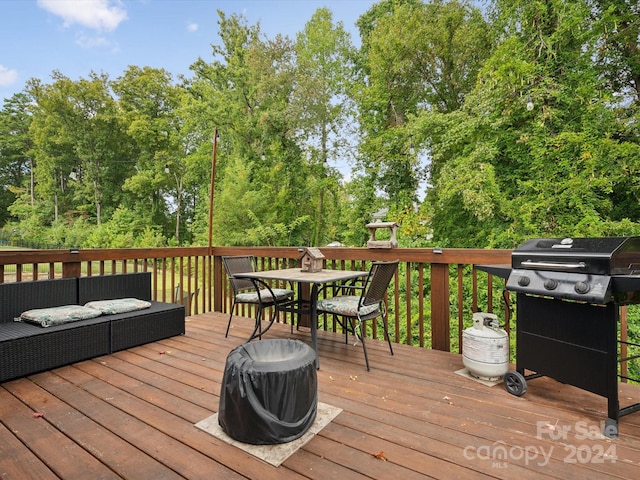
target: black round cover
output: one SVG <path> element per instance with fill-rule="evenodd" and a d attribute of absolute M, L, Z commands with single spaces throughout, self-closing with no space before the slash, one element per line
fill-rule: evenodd
<path fill-rule="evenodd" d="M 219 426 L 232 438 L 245 443 L 260 445 L 284 443 L 294 440 L 304 434 L 315 420 L 317 408 L 317 384 L 316 353 L 310 346 L 297 340 L 287 339 L 273 339 L 244 344 L 231 351 L 227 358 L 221 389 L 218 417 Z"/>

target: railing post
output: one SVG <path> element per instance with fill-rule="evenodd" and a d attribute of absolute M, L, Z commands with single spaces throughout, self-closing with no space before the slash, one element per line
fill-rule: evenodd
<path fill-rule="evenodd" d="M 432 348 L 437 350 L 450 351 L 450 324 L 449 283 L 449 268 L 448 264 L 431 264 L 431 316 L 432 338 Z"/>
<path fill-rule="evenodd" d="M 72 249 L 68 252 L 70 257 L 76 256 L 72 261 L 64 261 L 62 267 L 62 274 L 63 278 L 81 277 L 81 261 L 77 259 L 80 250 Z"/>
<path fill-rule="evenodd" d="M 220 256 L 214 256 L 213 277 L 213 311 L 219 312 L 223 312 L 223 281 L 224 275 L 222 274 L 223 268 L 222 260 Z"/>

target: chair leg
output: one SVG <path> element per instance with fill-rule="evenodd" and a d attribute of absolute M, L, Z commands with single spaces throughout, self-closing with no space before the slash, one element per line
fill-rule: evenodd
<path fill-rule="evenodd" d="M 342 328 L 343 328 L 345 335 L 345 344 L 348 344 L 349 327 L 347 321 L 346 317 L 341 321 L 337 315 L 333 315 L 333 317 L 334 325 L 338 325 Z"/>
<path fill-rule="evenodd" d="M 355 319 L 351 317 L 341 317 L 344 319 L 340 323 L 345 332 L 345 344 L 349 344 L 348 337 L 350 333 L 355 337 L 355 341 L 354 346 L 356 345 L 359 338 L 359 335 L 356 329 Z"/>
<path fill-rule="evenodd" d="M 296 328 L 296 331 L 299 331 L 299 324 L 296 320 L 300 314 L 299 312 L 297 313 L 292 312 L 294 311 L 289 311 L 290 324 L 291 334 L 295 333 L 294 332 L 294 324 Z M 286 318 L 286 313 L 285 315 L 285 320 Z M 299 309 L 299 304 L 298 307 Z"/>
<path fill-rule="evenodd" d="M 232 318 L 233 314 L 233 310 L 232 313 L 230 315 L 227 326 L 225 336 L 226 339 L 228 336 L 229 331 Z"/>
<path fill-rule="evenodd" d="M 232 319 L 236 304 L 235 299 L 232 304 L 231 311 L 226 330 L 225 337 L 226 339 L 228 336 L 228 335 Z"/>
<path fill-rule="evenodd" d="M 364 333 L 363 328 L 362 330 L 363 322 L 358 321 L 356 318 L 349 317 L 349 327 L 351 332 L 355 338 L 354 346 L 357 345 L 358 340 L 362 340 L 362 337 Z"/>
<path fill-rule="evenodd" d="M 391 355 L 394 355 L 393 348 L 392 350 L 392 345 L 388 331 L 388 322 L 386 314 L 383 316 L 384 334 L 386 339 L 388 343 Z"/>
<path fill-rule="evenodd" d="M 363 321 L 359 322 L 360 330 L 360 339 L 362 343 L 365 360 L 366 366 L 367 371 L 370 371 L 368 357 L 365 340 L 364 323 Z"/>
<path fill-rule="evenodd" d="M 254 329 L 251 335 L 247 341 L 248 342 L 252 340 L 257 337 L 261 340 L 262 332 L 261 324 L 262 320 L 262 308 L 259 306 L 257 310 Z"/>

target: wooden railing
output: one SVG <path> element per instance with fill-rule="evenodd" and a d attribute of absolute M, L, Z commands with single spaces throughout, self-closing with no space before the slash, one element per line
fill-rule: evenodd
<path fill-rule="evenodd" d="M 423 347 L 449 351 L 459 351 L 462 332 L 471 322 L 471 313 L 478 310 L 498 312 L 503 320 L 508 317 L 509 299 L 501 296 L 505 281 L 474 269 L 476 264 L 508 264 L 511 260 L 511 250 L 453 249 L 405 249 L 327 248 L 320 249 L 326 258 L 326 268 L 367 270 L 371 261 L 400 259 L 400 267 L 388 293 L 390 330 L 393 341 Z M 211 251 L 206 247 L 177 247 L 173 248 L 0 251 L 0 283 L 62 277 L 100 275 L 140 271 L 153 272 L 153 295 L 156 300 L 187 304 L 189 313 L 193 315 L 209 311 L 228 312 L 231 305 L 230 292 L 221 261 L 221 256 L 250 254 L 257 257 L 260 269 L 295 267 L 300 254 L 298 248 L 260 247 L 214 247 Z M 319 328 L 336 329 L 325 318 Z M 370 335 L 378 337 L 382 334 L 375 325 Z M 242 315 L 252 315 L 251 311 L 238 311 Z"/>

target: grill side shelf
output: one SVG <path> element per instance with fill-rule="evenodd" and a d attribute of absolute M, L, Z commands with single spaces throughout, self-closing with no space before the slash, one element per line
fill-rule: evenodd
<path fill-rule="evenodd" d="M 619 276 L 613 276 L 612 278 L 613 292 L 636 292 L 640 291 L 640 275 L 623 275 Z"/>
<path fill-rule="evenodd" d="M 506 279 L 508 278 L 511 272 L 511 265 L 507 264 L 484 265 L 480 264 L 477 264 L 473 266 L 476 269 L 490 274 L 496 276 Z"/>

